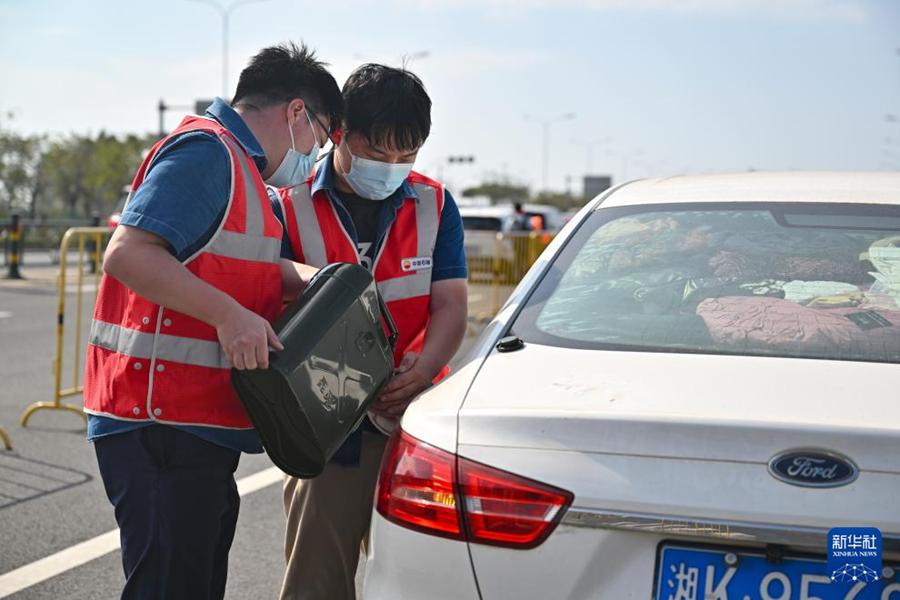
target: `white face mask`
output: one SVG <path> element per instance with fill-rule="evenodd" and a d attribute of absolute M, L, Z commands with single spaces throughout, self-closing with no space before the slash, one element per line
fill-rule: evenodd
<path fill-rule="evenodd" d="M 408 176 L 413 167 L 413 163 L 387 163 L 359 157 L 353 155 L 348 146 L 347 151 L 351 158 L 351 167 L 345 175 L 345 179 L 354 192 L 361 197 L 373 200 L 384 200 L 393 194 L 402 184 Z"/>
<path fill-rule="evenodd" d="M 292 127 L 288 122 L 291 145 L 278 167 L 266 180 L 267 184 L 277 187 L 288 187 L 299 184 L 306 180 L 312 170 L 319 153 L 320 149 L 314 126 L 307 111 L 305 111 L 309 125 L 315 141 L 313 146 L 307 154 L 302 154 L 296 151 Z"/>

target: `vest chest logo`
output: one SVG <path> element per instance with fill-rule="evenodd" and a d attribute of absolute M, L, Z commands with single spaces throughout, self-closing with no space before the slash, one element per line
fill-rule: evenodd
<path fill-rule="evenodd" d="M 431 257 L 411 257 L 409 258 L 405 258 L 401 260 L 401 270 L 404 272 L 412 272 L 421 270 L 430 269 L 433 267 L 433 261 Z"/>

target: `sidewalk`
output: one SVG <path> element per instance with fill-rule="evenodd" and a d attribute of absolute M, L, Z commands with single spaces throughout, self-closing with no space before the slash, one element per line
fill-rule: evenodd
<path fill-rule="evenodd" d="M 33 289 L 56 289 L 59 270 L 59 265 L 52 262 L 48 251 L 32 251 L 26 257 L 25 264 L 19 267 L 20 275 L 25 279 L 13 280 L 5 278 L 8 272 L 8 266 L 0 265 L 0 290 Z M 77 254 L 71 253 L 67 268 L 67 291 L 75 291 L 78 271 Z M 84 267 L 83 280 L 85 289 L 93 289 L 95 275 L 89 273 L 89 264 L 85 262 Z"/>
<path fill-rule="evenodd" d="M 24 279 L 14 280 L 6 279 L 7 270 L 4 267 L 1 275 L 0 273 L 0 289 L 11 289 L 37 287 L 42 287 L 55 288 L 57 284 L 58 271 L 59 269 L 58 265 L 44 265 L 40 266 L 28 266 L 20 267 L 20 273 Z"/>

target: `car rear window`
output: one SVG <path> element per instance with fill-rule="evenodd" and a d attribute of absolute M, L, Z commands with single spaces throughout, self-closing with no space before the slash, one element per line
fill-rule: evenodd
<path fill-rule="evenodd" d="M 478 217 L 464 216 L 462 217 L 464 229 L 474 231 L 491 231 L 496 232 L 501 231 L 502 223 L 499 218 L 489 217 Z"/>
<path fill-rule="evenodd" d="M 511 329 L 527 341 L 572 347 L 654 351 L 694 352 L 889 362 L 900 362 L 900 207 L 872 205 L 734 203 L 670 205 L 601 209 L 593 213 L 572 236 L 530 296 Z"/>

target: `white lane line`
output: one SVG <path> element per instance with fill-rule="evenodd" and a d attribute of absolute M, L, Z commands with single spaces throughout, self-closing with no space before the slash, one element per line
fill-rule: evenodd
<path fill-rule="evenodd" d="M 8 311 L 0 311 L 0 319 L 8 318 L 12 317 L 12 312 Z"/>
<path fill-rule="evenodd" d="M 119 529 L 115 529 L 13 570 L 0 576 L 0 598 L 4 598 L 119 549 L 120 545 Z M 239 495 L 244 496 L 250 494 L 282 480 L 284 474 L 276 467 L 271 467 L 243 478 L 237 482 Z"/>
<path fill-rule="evenodd" d="M 240 496 L 248 495 L 266 487 L 282 480 L 285 474 L 276 467 L 271 467 L 245 477 L 237 482 L 238 491 Z"/>

